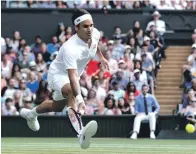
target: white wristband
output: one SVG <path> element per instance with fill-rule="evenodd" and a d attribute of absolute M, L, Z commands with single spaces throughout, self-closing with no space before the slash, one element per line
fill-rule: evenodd
<path fill-rule="evenodd" d="M 76 102 L 79 106 L 80 103 L 84 103 L 84 100 L 82 96 L 81 95 L 77 95 L 76 98 Z"/>

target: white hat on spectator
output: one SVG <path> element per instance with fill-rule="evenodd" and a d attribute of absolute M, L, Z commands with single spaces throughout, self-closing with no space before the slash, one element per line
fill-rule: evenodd
<path fill-rule="evenodd" d="M 125 47 L 125 51 L 127 49 L 131 49 L 131 46 L 130 45 L 126 45 Z"/>
<path fill-rule="evenodd" d="M 153 11 L 155 12 L 151 15 L 154 16 L 159 16 L 160 18 L 161 14 L 157 11 Z"/>
<path fill-rule="evenodd" d="M 118 64 L 119 64 L 123 63 L 124 65 L 125 61 L 121 59 L 122 60 L 119 60 Z"/>
<path fill-rule="evenodd" d="M 150 38 L 148 36 L 144 36 L 144 41 L 150 41 Z"/>
<path fill-rule="evenodd" d="M 114 44 L 114 41 L 113 40 L 109 40 L 108 43 L 109 44 Z"/>
<path fill-rule="evenodd" d="M 195 42 L 192 46 L 192 48 L 196 48 L 196 44 Z"/>
<path fill-rule="evenodd" d="M 29 67 L 31 67 L 36 66 L 36 62 L 34 61 L 30 61 L 29 63 Z"/>
<path fill-rule="evenodd" d="M 136 73 L 140 73 L 140 70 L 138 69 L 136 69 L 132 72 L 135 74 Z"/>
<path fill-rule="evenodd" d="M 30 102 L 32 100 L 30 96 L 26 96 L 28 97 L 24 97 L 23 100 L 24 101 Z"/>

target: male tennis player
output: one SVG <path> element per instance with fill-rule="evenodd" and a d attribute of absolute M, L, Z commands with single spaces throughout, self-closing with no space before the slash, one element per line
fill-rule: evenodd
<path fill-rule="evenodd" d="M 85 105 L 81 92 L 79 81 L 79 79 L 90 59 L 91 59 L 97 54 L 103 66 L 107 69 L 109 69 L 107 60 L 103 56 L 99 48 L 98 49 L 98 44 L 100 37 L 100 33 L 94 26 L 93 20 L 91 15 L 87 11 L 83 9 L 77 9 L 72 17 L 72 21 L 75 27 L 76 34 L 69 38 L 69 40 L 62 45 L 56 58 L 50 66 L 48 73 L 48 83 L 50 87 L 54 90 L 53 100 L 47 100 L 38 106 L 31 110 L 23 108 L 20 112 L 20 115 L 27 120 L 27 123 L 30 129 L 37 131 L 41 128 L 36 117 L 43 113 L 50 112 L 61 112 L 67 104 L 80 113 L 84 115 L 85 109 Z M 79 138 L 81 147 L 85 149 L 89 147 L 91 137 L 96 133 L 97 129 L 97 124 L 95 121 L 91 121 L 83 128 L 81 132 L 78 136 Z M 64 101 L 66 97 L 67 101 Z"/>

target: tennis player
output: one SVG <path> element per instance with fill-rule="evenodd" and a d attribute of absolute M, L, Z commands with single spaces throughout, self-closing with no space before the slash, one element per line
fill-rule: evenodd
<path fill-rule="evenodd" d="M 40 114 L 54 111 L 55 112 L 61 112 L 67 104 L 74 109 L 83 115 L 85 112 L 85 104 L 81 92 L 79 81 L 79 79 L 89 61 L 97 54 L 103 66 L 107 69 L 109 69 L 107 60 L 103 56 L 98 46 L 98 44 L 100 37 L 100 33 L 94 26 L 92 17 L 89 12 L 83 9 L 77 9 L 74 13 L 72 17 L 72 22 L 74 25 L 77 33 L 71 37 L 62 45 L 56 58 L 50 66 L 48 73 L 48 78 L 47 78 L 49 86 L 54 90 L 53 100 L 47 100 L 38 106 L 31 110 L 23 108 L 20 112 L 20 115 L 27 120 L 27 123 L 30 129 L 37 132 L 40 128 L 37 118 Z M 87 149 L 90 145 L 90 140 L 92 136 L 96 133 L 97 129 L 97 124 L 95 121 L 91 121 L 84 127 L 81 132 L 78 136 L 80 142 L 81 148 Z"/>

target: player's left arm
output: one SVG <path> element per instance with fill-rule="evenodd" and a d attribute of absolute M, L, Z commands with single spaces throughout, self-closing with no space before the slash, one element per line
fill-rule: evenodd
<path fill-rule="evenodd" d="M 97 52 L 96 52 L 99 58 L 101 63 L 104 67 L 106 69 L 109 71 L 109 66 L 108 62 L 104 57 L 99 46 L 97 48 Z"/>

